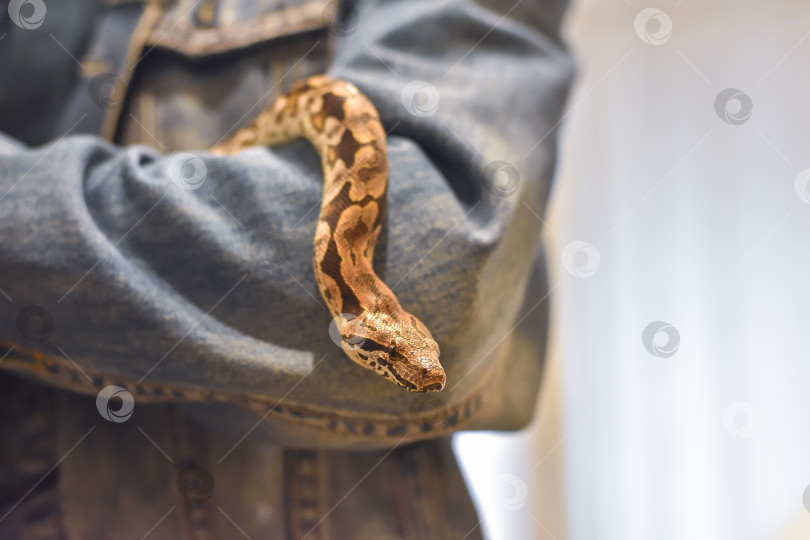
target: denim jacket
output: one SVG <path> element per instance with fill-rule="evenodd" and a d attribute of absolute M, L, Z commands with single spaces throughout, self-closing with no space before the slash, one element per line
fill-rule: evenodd
<path fill-rule="evenodd" d="M 233 536 L 225 528 L 234 522 L 260 539 L 280 536 L 405 538 L 462 537 L 476 521 L 444 435 L 462 429 L 516 429 L 526 425 L 534 408 L 544 357 L 548 292 L 540 231 L 554 167 L 556 133 L 573 68 L 558 31 L 565 2 L 370 0 L 339 4 L 317 0 L 189 0 L 52 2 L 8 0 L 0 20 L 0 290 L 0 366 L 15 376 L 1 381 L 8 411 L 19 409 L 19 398 L 34 401 L 25 421 L 9 422 L 3 435 L 25 441 L 21 431 L 35 417 L 55 432 L 30 475 L 6 475 L 18 491 L 70 450 L 58 469 L 81 505 L 58 497 L 29 511 L 52 517 L 66 538 L 139 537 L 171 507 L 176 514 L 153 531 L 153 537 Z M 407 310 L 421 317 L 440 345 L 448 383 L 441 393 L 429 396 L 409 394 L 351 363 L 329 337 L 330 320 L 312 275 L 312 242 L 323 180 L 317 155 L 305 140 L 220 158 L 205 150 L 247 124 L 297 79 L 323 72 L 355 83 L 376 105 L 388 134 L 390 184 L 383 232 L 375 254 L 375 268 Z M 112 483 L 130 482 L 132 497 L 116 494 L 114 486 L 81 488 L 98 463 Z M 116 519 L 89 522 L 86 516 L 107 512 L 114 498 Z M 382 506 L 369 521 L 355 522 L 366 504 Z M 6 526 L 24 519 L 11 498 Z M 351 489 L 366 471 L 380 483 Z M 22 442 L 6 459 L 26 460 Z M 176 478 L 178 490 L 161 490 L 168 477 Z M 329 510 L 350 489 L 354 497 Z M 412 504 L 433 497 L 430 508 Z"/>

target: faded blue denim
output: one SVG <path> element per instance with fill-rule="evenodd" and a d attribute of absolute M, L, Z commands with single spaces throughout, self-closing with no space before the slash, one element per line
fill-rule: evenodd
<path fill-rule="evenodd" d="M 38 147 L 27 147 L 6 136 L 2 140 L 2 225 L 0 286 L 14 301 L 0 301 L 0 338 L 20 342 L 14 323 L 22 306 L 39 304 L 54 316 L 53 335 L 35 347 L 58 356 L 60 347 L 82 367 L 108 371 L 131 379 L 204 386 L 281 398 L 298 382 L 289 400 L 363 413 L 405 414 L 414 397 L 350 363 L 327 335 L 330 319 L 320 300 L 311 269 L 312 240 L 321 190 L 321 171 L 314 151 L 303 140 L 277 148 L 253 148 L 236 157 L 213 157 L 203 150 L 225 133 L 175 123 L 166 129 L 196 133 L 196 144 L 183 148 L 197 154 L 206 171 L 200 189 L 186 190 L 171 179 L 172 156 L 147 146 L 118 147 L 92 136 L 70 135 Z M 517 335 L 509 332 L 521 316 L 526 293 L 530 307 L 547 292 L 540 289 L 526 290 L 541 225 L 554 164 L 554 133 L 571 73 L 569 58 L 555 36 L 540 31 L 556 13 L 540 3 L 521 4 L 499 23 L 510 2 L 488 8 L 464 2 L 360 2 L 356 30 L 338 40 L 329 73 L 356 83 L 378 107 L 389 135 L 391 177 L 387 223 L 375 260 L 379 273 L 394 288 L 405 308 L 421 316 L 440 343 L 449 381 L 440 398 L 451 403 L 491 378 L 500 386 L 494 393 L 520 396 L 504 426 L 514 428 L 526 422 L 532 408 L 543 350 L 531 349 L 529 356 L 513 351 Z M 436 114 L 422 117 L 409 113 L 402 102 L 403 88 L 412 80 L 425 80 L 439 92 Z M 516 192 L 501 197 L 489 190 L 483 169 L 494 160 L 512 165 L 519 176 Z M 269 241 L 281 253 L 268 257 L 251 253 Z M 27 75 L 4 72 L 6 81 L 21 81 Z M 532 328 L 528 338 L 544 337 L 545 328 Z M 17 110 L 22 117 L 36 117 L 37 110 Z M 494 420 L 479 427 L 501 427 Z"/>

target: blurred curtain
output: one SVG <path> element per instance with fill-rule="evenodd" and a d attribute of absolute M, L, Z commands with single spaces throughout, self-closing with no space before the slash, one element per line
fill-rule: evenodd
<path fill-rule="evenodd" d="M 545 235 L 549 243 L 555 336 L 544 398 L 531 434 L 503 437 L 487 446 L 487 435 L 464 435 L 456 443 L 463 460 L 478 466 L 469 472 L 491 539 L 512 538 L 591 540 L 784 540 L 810 537 L 810 276 L 810 62 L 810 4 L 798 0 L 761 2 L 675 0 L 645 3 L 634 0 L 590 0 L 577 3 L 569 17 L 568 38 L 579 57 L 580 77 L 565 120 L 563 155 Z M 515 511 L 504 505 L 517 491 L 502 476 L 507 469 L 527 484 L 526 505 Z M 499 462 L 482 457 L 496 448 Z"/>

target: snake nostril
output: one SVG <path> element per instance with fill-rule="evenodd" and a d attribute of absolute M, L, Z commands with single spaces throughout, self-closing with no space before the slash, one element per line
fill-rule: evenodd
<path fill-rule="evenodd" d="M 425 390 L 429 392 L 437 392 L 442 390 L 444 386 L 445 385 L 441 382 L 437 382 L 426 386 Z"/>

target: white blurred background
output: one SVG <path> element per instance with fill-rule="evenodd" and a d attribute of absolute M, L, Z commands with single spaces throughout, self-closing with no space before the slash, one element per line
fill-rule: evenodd
<path fill-rule="evenodd" d="M 455 441 L 489 539 L 616 540 L 789 540 L 810 537 L 810 368 L 810 187 L 810 109 L 810 1 L 677 0 L 645 3 L 635 0 L 591 0 L 574 3 L 566 31 L 580 63 L 579 79 L 565 118 L 561 162 L 545 236 L 551 252 L 553 335 L 544 390 L 532 428 L 517 434 L 462 433 Z"/>

